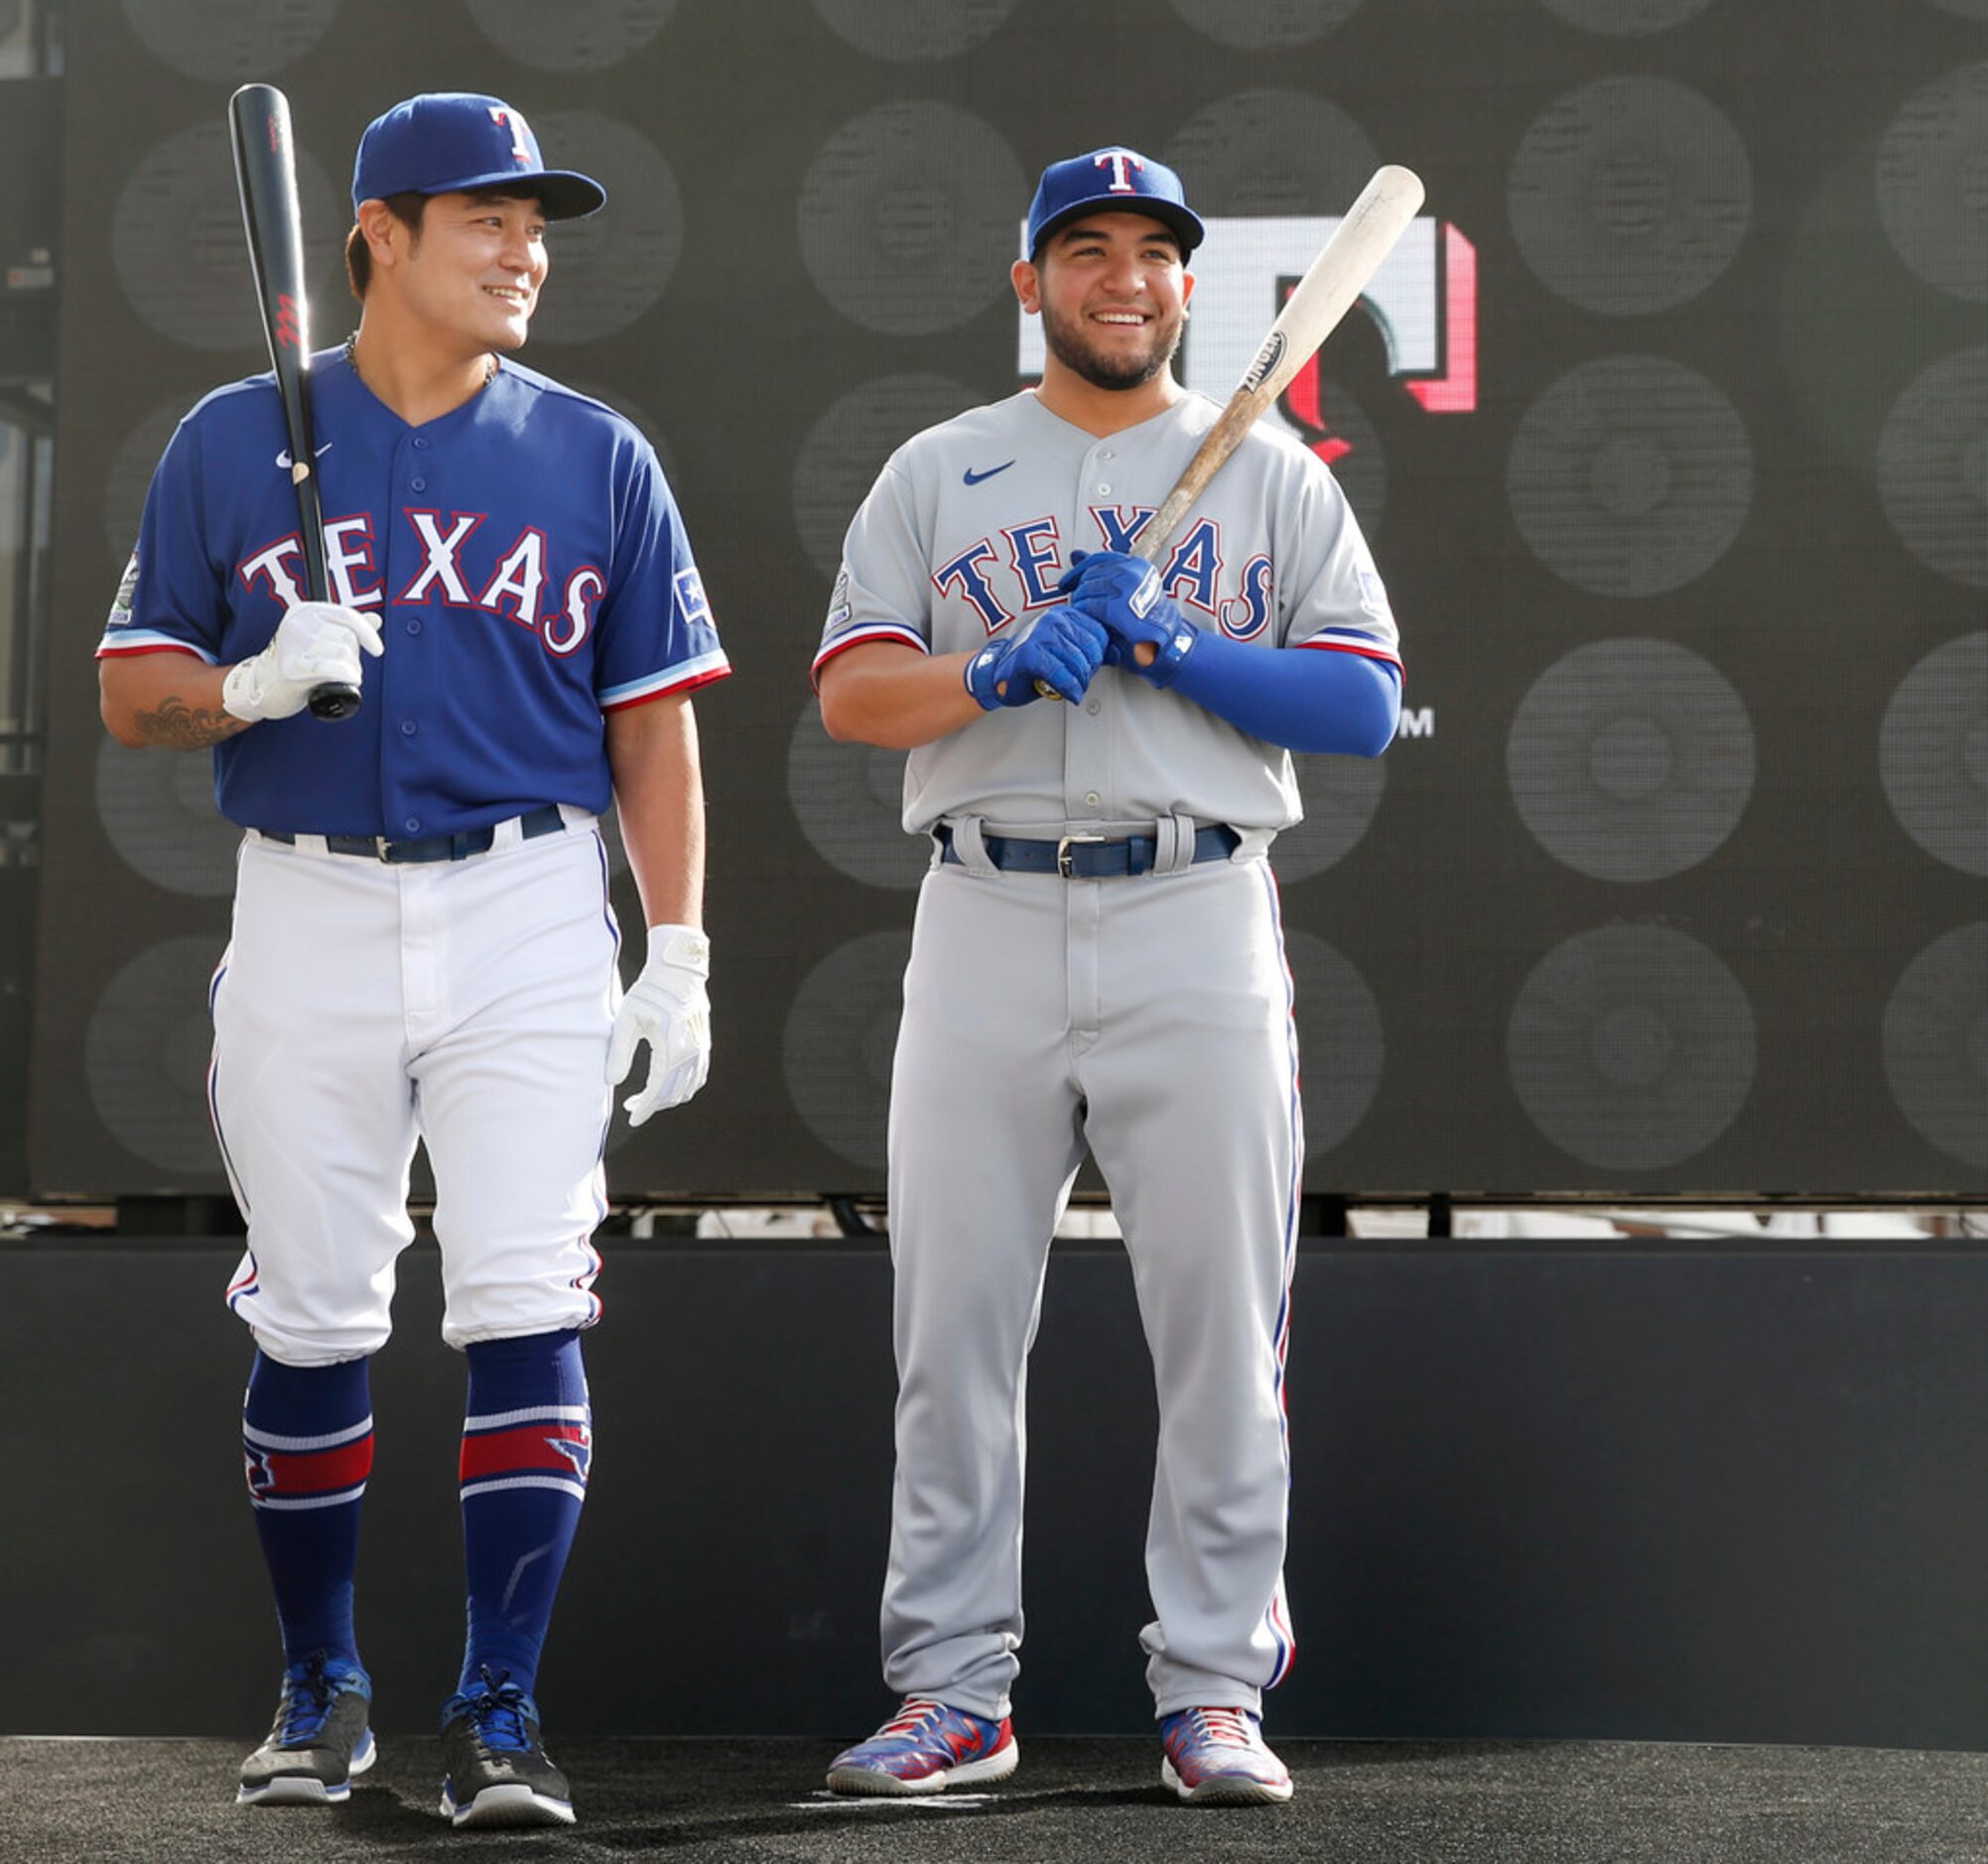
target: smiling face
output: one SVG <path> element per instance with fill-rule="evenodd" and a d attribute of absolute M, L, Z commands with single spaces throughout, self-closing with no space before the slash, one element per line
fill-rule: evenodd
<path fill-rule="evenodd" d="M 382 224 L 382 230 L 395 242 L 391 264 L 381 264 L 375 276 L 390 277 L 402 314 L 443 344 L 470 353 L 521 348 L 550 264 L 545 244 L 546 215 L 537 200 L 500 195 L 450 193 L 429 198 L 418 229 Z"/>
<path fill-rule="evenodd" d="M 1034 263 L 1018 262 L 1012 276 L 1023 310 L 1040 312 L 1049 361 L 1045 373 L 1059 366 L 1095 388 L 1118 391 L 1141 388 L 1167 368 L 1178 345 L 1194 279 L 1186 273 L 1178 240 L 1164 222 L 1135 212 L 1104 211 L 1080 216 L 1046 237 Z"/>

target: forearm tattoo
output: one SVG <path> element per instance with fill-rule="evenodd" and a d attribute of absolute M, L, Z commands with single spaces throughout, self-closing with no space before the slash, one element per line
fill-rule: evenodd
<path fill-rule="evenodd" d="M 246 723 L 222 709 L 206 710 L 195 708 L 176 695 L 166 695 L 155 711 L 139 711 L 135 717 L 136 728 L 147 745 L 171 749 L 193 749 L 208 746 L 245 729 Z"/>

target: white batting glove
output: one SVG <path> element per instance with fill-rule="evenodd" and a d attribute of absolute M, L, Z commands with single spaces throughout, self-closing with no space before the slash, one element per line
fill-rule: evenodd
<path fill-rule="evenodd" d="M 247 722 L 289 718 L 304 709 L 315 687 L 328 682 L 359 686 L 361 679 L 361 651 L 378 658 L 384 650 L 378 621 L 359 610 L 324 602 L 305 601 L 289 607 L 269 644 L 259 653 L 234 665 L 225 677 L 221 697 L 225 711 Z"/>
<path fill-rule="evenodd" d="M 645 1085 L 624 1103 L 632 1126 L 640 1126 L 656 1111 L 685 1103 L 699 1091 L 708 1077 L 712 1044 L 707 981 L 710 967 L 710 941 L 700 929 L 677 925 L 649 927 L 647 957 L 640 977 L 623 999 L 613 1024 L 606 1066 L 607 1083 L 617 1086 L 629 1076 L 639 1042 L 650 1044 L 650 1062 Z"/>

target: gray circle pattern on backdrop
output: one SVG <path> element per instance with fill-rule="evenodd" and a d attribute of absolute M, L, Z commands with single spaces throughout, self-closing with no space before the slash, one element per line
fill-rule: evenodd
<path fill-rule="evenodd" d="M 915 890 L 928 867 L 933 845 L 928 838 L 906 834 L 901 826 L 905 751 L 833 741 L 822 727 L 818 707 L 811 698 L 801 709 L 789 740 L 787 778 L 789 802 L 805 837 L 819 855 L 842 873 L 864 885 L 899 890 Z"/>
<path fill-rule="evenodd" d="M 1169 0 L 1174 14 L 1193 30 L 1224 46 L 1251 51 L 1285 49 L 1308 44 L 1341 27 L 1359 8 L 1363 0 Z"/>
<path fill-rule="evenodd" d="M 681 191 L 663 153 L 640 132 L 618 121 L 588 111 L 562 111 L 532 119 L 549 164 L 594 176 L 609 192 L 610 209 L 591 218 L 556 222 L 548 237 L 551 265 L 545 290 L 530 327 L 533 340 L 564 344 L 586 343 L 626 328 L 661 300 L 680 257 L 685 231 Z"/>
<path fill-rule="evenodd" d="M 1877 480 L 1883 508 L 1900 538 L 1921 562 L 1944 578 L 1978 589 L 1988 589 L 1988 344 L 1959 351 L 1929 366 L 1904 391 L 1888 415 L 1878 446 Z"/>
<path fill-rule="evenodd" d="M 118 1143 L 180 1184 L 214 1181 L 223 1175 L 207 1107 L 205 1079 L 212 1034 L 207 1011 L 208 987 L 226 941 L 219 933 L 209 937 L 181 937 L 154 944 L 126 962 L 107 983 L 89 1020 L 84 1039 L 84 1074 L 97 1116 Z"/>
<path fill-rule="evenodd" d="M 97 811 L 109 841 L 126 864 L 154 885 L 178 894 L 223 898 L 232 892 L 242 830 L 218 814 L 214 801 L 212 759 L 203 755 L 161 755 L 127 748 L 106 736 L 98 748 L 95 773 Z"/>
<path fill-rule="evenodd" d="M 1909 964 L 1884 1012 L 1882 1036 L 1884 1063 L 1893 1098 L 1908 1121 L 1930 1144 L 1969 1165 L 1988 1165 L 1988 922 L 1959 928 L 1936 940 Z"/>
<path fill-rule="evenodd" d="M 891 1070 L 902 1005 L 902 984 L 911 944 L 908 930 L 861 935 L 828 954 L 805 978 L 789 1010 L 782 1045 L 783 1072 L 792 1102 L 809 1132 L 830 1150 L 865 1169 L 881 1172 L 887 1163 L 887 1121 Z"/>
<path fill-rule="evenodd" d="M 1508 180 L 1508 209 L 1517 243 L 1529 268 L 1548 289 L 1585 310 L 1619 316 L 1650 314 L 1683 304 L 1709 287 L 1737 254 L 1752 216 L 1752 177 L 1745 145 L 1728 119 L 1701 94 L 1665 78 L 1640 75 L 1602 78 L 1560 97 L 1530 124 L 1514 158 Z"/>
<path fill-rule="evenodd" d="M 1876 178 L 1880 216 L 1893 248 L 1919 278 L 1944 292 L 1974 302 L 1988 302 L 1988 61 L 1962 67 L 1931 82 L 1910 99 L 1885 131 L 1878 150 Z"/>
<path fill-rule="evenodd" d="M 1321 1156 L 1337 1148 L 1358 1130 L 1370 1111 L 1386 1066 L 1385 1032 L 1376 999 L 1355 967 L 1333 947 L 1313 935 L 1285 929 L 1285 955 L 1294 982 L 1306 1159 Z"/>
<path fill-rule="evenodd" d="M 1001 27 L 1013 11 L 1017 0 L 813 0 L 815 12 L 841 40 L 865 55 L 894 63 L 934 63 L 954 57 L 983 43 Z"/>
<path fill-rule="evenodd" d="M 234 83 L 266 80 L 316 46 L 338 11 L 338 0 L 123 0 L 123 9 L 138 37 L 161 62 L 190 76 Z M 81 19 L 73 20 L 71 31 L 81 30 Z"/>
<path fill-rule="evenodd" d="M 1704 945 L 1667 927 L 1618 925 L 1574 936 L 1547 953 L 1521 988 L 1508 1026 L 1508 1059 L 1513 1083 L 1526 1115 L 1549 1141 L 1584 1162 L 1609 1170 L 1655 1170 L 1678 1164 L 1711 1144 L 1737 1117 L 1753 1084 L 1757 1059 L 1756 1018 L 1745 991 L 1724 963 Z"/>
<path fill-rule="evenodd" d="M 1902 827 L 1922 850 L 1949 865 L 1979 877 L 1988 877 L 1988 632 L 1976 632 L 1941 646 L 1923 659 L 1905 677 L 1887 710 L 1880 732 L 1880 768 L 1887 798 Z"/>
<path fill-rule="evenodd" d="M 1336 105 L 1301 91 L 1267 88 L 1234 93 L 1201 107 L 1166 144 L 1162 159 L 1189 179 L 1191 200 L 1203 217 L 1298 217 L 1341 212 L 1380 165 L 1376 146 L 1356 120 Z"/>
<path fill-rule="evenodd" d="M 653 40 L 674 11 L 677 0 L 560 0 L 555 23 L 544 0 L 466 0 L 467 10 L 481 33 L 508 56 L 524 66 L 549 71 L 597 70 L 618 65 Z M 555 166 L 580 166 L 563 158 L 549 158 Z"/>
<path fill-rule="evenodd" d="M 1277 836 L 1272 848 L 1272 864 L 1280 884 L 1290 886 L 1321 873 L 1341 862 L 1365 837 L 1379 810 L 1387 785 L 1387 759 L 1313 754 L 1294 758 L 1304 819 Z"/>
<path fill-rule="evenodd" d="M 838 574 L 846 529 L 891 453 L 914 434 L 984 402 L 985 395 L 952 379 L 934 374 L 908 373 L 865 381 L 840 395 L 813 425 L 796 450 L 793 482 L 793 508 L 800 541 L 816 571 L 826 582 Z"/>
<path fill-rule="evenodd" d="M 218 120 L 178 131 L 142 156 L 120 192 L 112 213 L 111 248 L 114 267 L 131 306 L 152 329 L 172 341 L 207 351 L 264 352 L 226 123 Z M 351 213 L 315 159 L 300 146 L 296 164 L 300 211 L 306 234 L 306 270 L 314 311 L 321 315 Z M 331 337 L 314 316 L 309 333 L 314 347 L 327 347 Z"/>
<path fill-rule="evenodd" d="M 1018 247 L 1017 227 L 1031 188 L 1011 148 L 996 129 L 968 112 L 930 100 L 885 103 L 845 123 L 824 143 L 803 180 L 797 210 L 799 242 L 809 275 L 833 308 L 864 329 L 892 335 L 922 335 L 958 327 L 1009 295 L 1007 272 Z"/>
<path fill-rule="evenodd" d="M 121 571 L 138 543 L 146 495 L 159 461 L 182 419 L 199 399 L 199 395 L 182 395 L 153 408 L 119 444 L 108 466 L 102 507 L 110 556 Z M 106 588 L 104 607 L 108 608 L 113 586 Z"/>
<path fill-rule="evenodd" d="M 1588 31 L 1611 36 L 1649 36 L 1667 31 L 1704 11 L 1713 0 L 1542 0 L 1543 5 L 1562 20 Z"/>
<path fill-rule="evenodd" d="M 1618 639 L 1580 647 L 1548 670 L 1527 693 L 1515 715 L 1506 753 L 1513 798 L 1526 827 L 1549 854 L 1578 872 L 1609 881 L 1644 882 L 1681 872 L 1710 857 L 1729 838 L 1752 794 L 1756 765 L 1755 738 L 1744 704 L 1732 686 L 1706 661 L 1676 644 L 1657 639 Z"/>
<path fill-rule="evenodd" d="M 1611 597 L 1644 598 L 1673 590 L 1708 572 L 1737 537 L 1753 502 L 1754 468 L 1751 442 L 1738 412 L 1718 387 L 1684 366 L 1654 356 L 1628 354 L 1583 365 L 1549 385 L 1523 417 L 1508 464 L 1508 494 L 1516 523 L 1530 548 L 1550 570 L 1577 587 Z"/>

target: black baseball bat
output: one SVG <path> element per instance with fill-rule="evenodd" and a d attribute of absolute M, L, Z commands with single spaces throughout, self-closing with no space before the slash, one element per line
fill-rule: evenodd
<path fill-rule="evenodd" d="M 330 600 L 311 407 L 307 294 L 291 121 L 287 97 L 275 87 L 260 83 L 241 86 L 230 98 L 228 113 L 237 183 L 264 333 L 283 411 L 300 524 L 307 598 L 321 602 Z M 311 691 L 308 708 L 318 719 L 342 720 L 358 710 L 361 696 L 357 685 L 325 681 Z"/>

